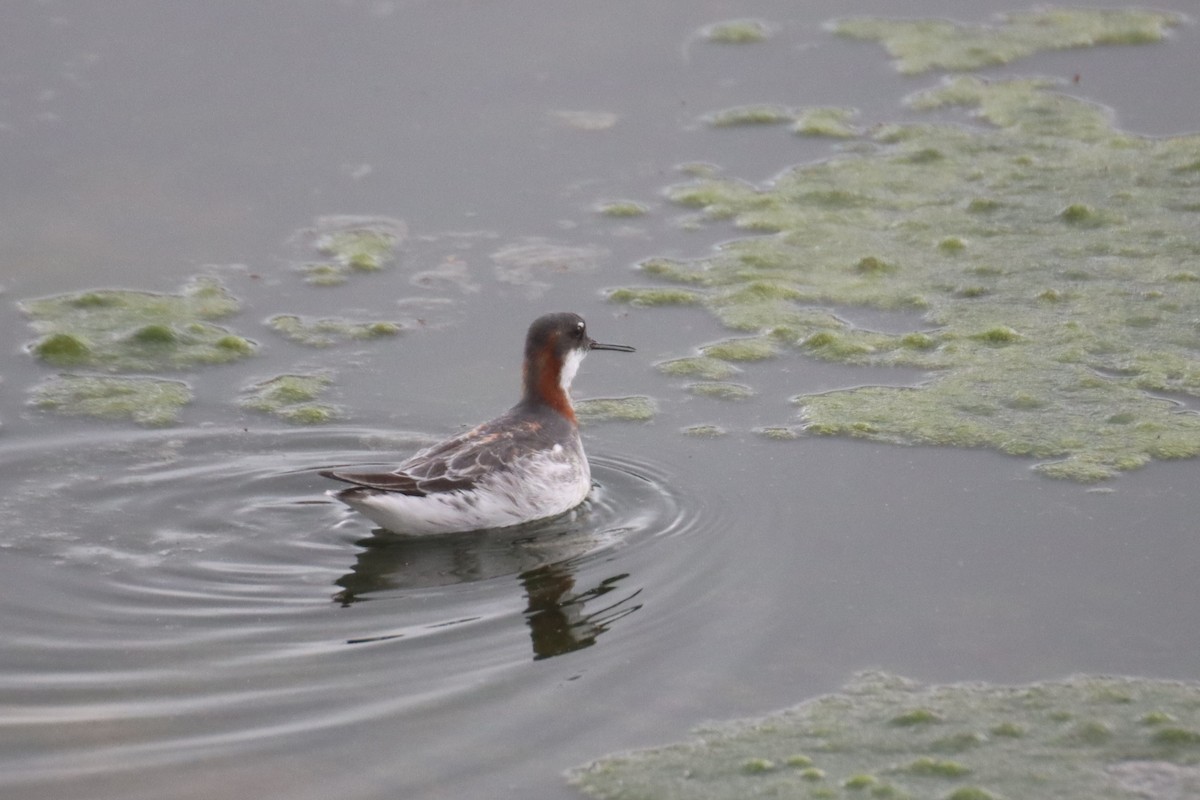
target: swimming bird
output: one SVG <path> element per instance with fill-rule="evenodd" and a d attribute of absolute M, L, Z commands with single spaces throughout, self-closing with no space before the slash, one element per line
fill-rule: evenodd
<path fill-rule="evenodd" d="M 525 343 L 521 400 L 504 414 L 458 435 L 420 451 L 388 473 L 334 469 L 320 472 L 323 476 L 354 485 L 350 488 L 327 492 L 389 531 L 406 534 L 434 534 L 503 527 L 559 515 L 582 503 L 591 489 L 591 475 L 568 390 L 584 357 L 593 350 L 635 352 L 632 346 L 597 343 L 588 335 L 585 322 L 577 313 L 562 312 L 543 315 L 530 324 Z"/>

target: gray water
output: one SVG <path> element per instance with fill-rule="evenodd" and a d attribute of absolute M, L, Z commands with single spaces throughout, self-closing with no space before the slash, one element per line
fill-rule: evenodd
<path fill-rule="evenodd" d="M 773 146 L 697 123 L 710 110 L 757 101 L 861 107 L 864 121 L 903 119 L 902 96 L 937 79 L 897 76 L 877 46 L 836 41 L 820 25 L 839 13 L 895 13 L 895 3 L 556 3 L 552 2 L 19 3 L 0 10 L 0 325 L 7 346 L 0 358 L 0 795 L 6 798 L 572 798 L 560 771 L 612 751 L 676 740 L 702 721 L 760 713 L 838 688 L 853 671 L 875 666 L 923 680 L 1035 681 L 1083 671 L 1195 679 L 1200 668 L 1196 464 L 1155 464 L 1098 490 L 1037 478 L 1023 461 L 986 452 L 885 446 L 837 440 L 768 441 L 748 432 L 792 414 L 759 398 L 735 404 L 685 396 L 652 365 L 724 334 L 703 310 L 635 310 L 606 303 L 601 290 L 634 281 L 629 267 L 644 256 L 702 254 L 729 231 L 683 232 L 658 194 L 684 162 L 718 163 L 727 174 L 760 181 L 794 163 L 830 155 L 826 145 L 781 136 Z M 562 308 L 583 313 L 596 339 L 636 345 L 637 355 L 595 353 L 575 381 L 579 397 L 648 394 L 659 402 L 654 422 L 593 424 L 584 433 L 599 488 L 577 514 L 523 530 L 416 541 L 374 537 L 370 524 L 326 500 L 317 470 L 333 464 L 386 462 L 512 404 L 523 330 L 536 314 Z M 158 430 L 45 415 L 26 406 L 28 387 L 54 374 L 21 350 L 32 337 L 16 301 L 97 286 L 173 291 L 195 273 L 218 275 L 246 306 L 230 324 L 265 346 L 248 362 L 184 374 L 197 394 L 178 427 Z M 994 74 L 1081 74 L 1076 92 L 1113 107 L 1122 127 L 1155 136 L 1200 128 L 1200 39 L 1191 24 L 1169 45 L 1043 55 Z M 333 213 L 403 218 L 410 234 L 398 267 L 326 290 L 305 285 L 294 266 L 305 257 L 296 232 Z M 296 368 L 330 370 L 345 418 L 334 425 L 300 429 L 231 404 L 245 383 Z M 283 312 L 397 319 L 410 326 L 400 338 L 313 351 L 258 326 Z M 757 386 L 776 380 L 794 394 L 917 376 L 812 363 L 799 357 L 748 367 Z M 760 16 L 779 29 L 754 57 L 698 41 L 704 24 Z M 1010 4 L 919 2 L 905 12 L 980 20 Z M 597 217 L 594 203 L 618 197 L 647 201 L 654 213 L 631 222 Z M 550 266 L 516 266 L 497 254 L 532 245 L 555 254 Z M 582 131 L 557 112 L 614 113 L 611 128 Z M 678 430 L 699 419 L 734 431 L 716 440 L 682 436 Z"/>

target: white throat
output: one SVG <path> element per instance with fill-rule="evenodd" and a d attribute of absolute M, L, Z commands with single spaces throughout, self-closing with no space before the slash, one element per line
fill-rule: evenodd
<path fill-rule="evenodd" d="M 560 377 L 560 385 L 564 392 L 568 392 L 572 382 L 587 351 L 580 349 L 571 349 L 567 354 L 562 366 Z"/>

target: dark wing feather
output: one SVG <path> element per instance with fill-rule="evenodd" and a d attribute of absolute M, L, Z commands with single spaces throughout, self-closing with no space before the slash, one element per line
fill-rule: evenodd
<path fill-rule="evenodd" d="M 406 461 L 396 470 L 384 473 L 329 470 L 319 473 L 324 476 L 367 488 L 416 496 L 472 489 L 485 474 L 510 467 L 528 449 L 530 440 L 542 433 L 543 423 L 509 413 L 418 453 Z"/>
<path fill-rule="evenodd" d="M 325 470 L 318 473 L 325 477 L 362 487 L 417 496 L 424 496 L 427 492 L 422 491 L 415 480 L 402 472 L 388 472 L 384 473 L 368 472 L 354 472 L 334 470 Z"/>

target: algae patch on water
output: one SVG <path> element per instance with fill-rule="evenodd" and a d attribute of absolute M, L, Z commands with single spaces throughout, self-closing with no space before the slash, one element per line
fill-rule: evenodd
<path fill-rule="evenodd" d="M 606 217 L 617 218 L 634 218 L 643 216 L 649 213 L 650 209 L 645 204 L 630 200 L 605 201 L 596 206 L 596 212 Z"/>
<path fill-rule="evenodd" d="M 341 416 L 338 407 L 317 401 L 332 382 L 328 376 L 317 373 L 305 374 L 283 374 L 245 388 L 239 404 L 245 408 L 271 414 L 292 423 L 303 424 L 319 424 L 331 421 Z"/>
<path fill-rule="evenodd" d="M 796 113 L 791 109 L 784 106 L 769 104 L 751 105 L 734 107 L 715 112 L 707 117 L 708 124 L 718 128 L 751 125 L 773 125 L 793 121 Z"/>
<path fill-rule="evenodd" d="M 926 686 L 885 673 L 863 673 L 837 694 L 820 697 L 774 715 L 705 728 L 693 742 L 607 757 L 571 771 L 567 778 L 587 795 L 607 800 L 653 798 L 660 800 L 722 800 L 747 797 L 810 798 L 813 783 L 820 782 L 822 797 L 963 798 L 1137 798 L 1137 778 L 1171 773 L 1186 788 L 1200 785 L 1200 684 L 1143 679 L 1080 676 L 1061 681 L 1012 686 L 979 683 Z M 1144 722 L 1168 708 L 1177 718 L 1166 737 L 1162 726 Z M 896 724 L 918 712 L 924 723 Z"/>
<path fill-rule="evenodd" d="M 752 388 L 743 384 L 721 381 L 701 381 L 688 384 L 685 389 L 698 396 L 729 401 L 738 401 L 748 399 L 754 396 L 755 392 Z"/>
<path fill-rule="evenodd" d="M 791 130 L 798 135 L 815 137 L 850 138 L 860 135 L 860 131 L 849 121 L 857 114 L 853 109 L 833 107 L 815 107 L 795 109 L 777 104 L 754 104 L 723 109 L 704 116 L 704 121 L 712 127 L 720 128 L 791 123 Z"/>
<path fill-rule="evenodd" d="M 770 37 L 772 30 L 770 25 L 766 21 L 755 19 L 725 20 L 706 27 L 702 32 L 705 39 L 711 42 L 722 44 L 746 44 L 762 42 Z"/>
<path fill-rule="evenodd" d="M 123 290 L 95 290 L 65 294 L 23 302 L 19 305 L 40 337 L 28 346 L 29 352 L 48 364 L 60 367 L 90 367 L 115 372 L 144 372 L 181 369 L 233 361 L 250 355 L 256 348 L 255 343 L 209 321 L 234 314 L 240 306 L 237 300 L 214 278 L 197 278 L 185 285 L 177 295 Z"/>
<path fill-rule="evenodd" d="M 842 19 L 831 24 L 834 32 L 844 37 L 875 41 L 883 44 L 901 72 L 911 74 L 936 69 L 963 71 L 1004 64 L 1039 52 L 1108 44 L 1134 44 L 1158 42 L 1164 38 L 1169 28 L 1182 22 L 1180 15 L 1137 9 L 1084 9 L 1051 8 L 1032 11 L 1004 14 L 995 25 L 962 24 L 945 20 L 893 20 L 867 17 Z"/>
<path fill-rule="evenodd" d="M 314 318 L 289 314 L 280 314 L 267 320 L 268 326 L 295 342 L 313 347 L 327 347 L 349 341 L 360 341 L 398 335 L 402 329 L 398 323 L 383 320 L 358 322 L 339 318 Z"/>
<path fill-rule="evenodd" d="M 657 412 L 657 406 L 652 398 L 640 395 L 615 398 L 596 398 L 577 401 L 574 405 L 575 412 L 580 421 L 585 424 L 611 421 L 632 421 L 639 422 L 652 420 Z"/>
<path fill-rule="evenodd" d="M 693 377 L 716 381 L 728 379 L 740 372 L 739 368 L 728 362 L 708 356 L 695 356 L 675 359 L 659 363 L 657 367 L 663 374 L 674 376 Z"/>
<path fill-rule="evenodd" d="M 312 228 L 301 231 L 296 238 L 302 241 L 310 257 L 301 267 L 310 285 L 329 286 L 344 283 L 352 274 L 378 271 L 395 263 L 398 249 L 407 238 L 407 227 L 403 221 L 385 217 L 333 216 L 318 217 Z"/>
<path fill-rule="evenodd" d="M 36 408 L 70 416 L 87 416 L 112 420 L 130 420 L 142 425 L 161 426 L 175 423 L 183 406 L 192 401 L 191 389 L 184 382 L 151 378 L 77 375 L 66 374 L 58 376 L 35 387 L 33 391 L 32 405 Z"/>
<path fill-rule="evenodd" d="M 911 98 L 916 109 L 960 107 L 975 111 L 990 127 L 972 128 L 941 124 L 885 125 L 874 130 L 871 147 L 792 169 L 763 187 L 725 178 L 702 178 L 668 188 L 669 198 L 721 224 L 729 222 L 748 233 L 695 260 L 647 259 L 641 274 L 688 293 L 687 299 L 708 309 L 728 328 L 754 335 L 701 347 L 705 360 L 665 361 L 662 370 L 681 373 L 718 361 L 777 359 L 789 350 L 824 360 L 873 367 L 900 366 L 930 370 L 928 382 L 911 388 L 867 387 L 794 398 L 809 431 L 894 442 L 986 447 L 1038 459 L 1045 475 L 1085 481 L 1103 479 L 1154 460 L 1200 455 L 1200 416 L 1151 393 L 1200 397 L 1200 281 L 1190 279 L 1200 258 L 1200 220 L 1193 201 L 1200 189 L 1200 135 L 1149 140 L 1115 131 L 1104 109 L 1055 92 L 1046 80 L 987 81 L 962 76 Z M 828 312 L 828 306 L 861 306 L 914 313 L 914 330 L 890 334 L 853 327 Z M 646 288 L 611 293 L 612 300 L 636 303 Z"/>
<path fill-rule="evenodd" d="M 792 129 L 797 135 L 839 138 L 849 138 L 859 135 L 860 131 L 850 122 L 857 115 L 853 109 L 833 107 L 816 107 L 802 109 L 797 112 Z"/>

